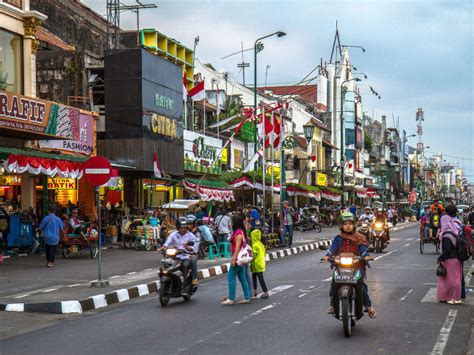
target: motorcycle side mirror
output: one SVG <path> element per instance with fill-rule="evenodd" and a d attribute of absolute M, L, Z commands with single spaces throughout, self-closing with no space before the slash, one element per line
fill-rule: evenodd
<path fill-rule="evenodd" d="M 324 244 L 320 244 L 318 247 L 319 249 L 324 251 L 328 250 L 328 246 Z"/>

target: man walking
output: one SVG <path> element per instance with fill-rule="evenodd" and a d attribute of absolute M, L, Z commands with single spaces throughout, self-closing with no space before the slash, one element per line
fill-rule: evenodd
<path fill-rule="evenodd" d="M 283 209 L 282 213 L 283 221 L 283 230 L 282 232 L 280 245 L 282 246 L 286 246 L 286 244 L 285 239 L 287 233 L 288 235 L 288 247 L 292 247 L 293 235 L 293 231 L 294 211 L 292 207 L 291 208 L 288 201 L 284 201 L 283 204 Z"/>
<path fill-rule="evenodd" d="M 64 228 L 64 225 L 60 218 L 56 216 L 54 212 L 54 208 L 48 208 L 49 215 L 45 216 L 39 227 L 41 233 L 44 238 L 45 244 L 45 250 L 47 263 L 47 267 L 53 267 L 54 265 L 56 251 L 62 229 Z"/>

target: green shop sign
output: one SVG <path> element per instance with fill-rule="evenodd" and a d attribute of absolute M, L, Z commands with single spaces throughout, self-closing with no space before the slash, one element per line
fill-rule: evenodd
<path fill-rule="evenodd" d="M 255 142 L 255 138 L 256 134 L 255 125 L 253 122 L 245 122 L 242 126 L 242 127 L 239 133 L 240 140 L 244 141 L 245 142 L 251 143 Z"/>
<path fill-rule="evenodd" d="M 155 106 L 166 109 L 171 110 L 173 110 L 174 103 L 173 100 L 165 96 L 164 96 L 157 93 L 155 95 Z"/>

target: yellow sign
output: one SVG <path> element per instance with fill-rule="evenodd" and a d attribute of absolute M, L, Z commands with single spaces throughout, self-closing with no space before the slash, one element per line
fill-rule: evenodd
<path fill-rule="evenodd" d="M 317 173 L 317 185 L 322 186 L 327 186 L 327 175 L 323 173 Z"/>
<path fill-rule="evenodd" d="M 273 165 L 273 172 L 274 176 L 276 179 L 280 179 L 280 166 L 278 165 Z M 267 167 L 267 174 L 272 174 L 272 167 L 271 165 Z"/>
<path fill-rule="evenodd" d="M 48 178 L 48 189 L 51 190 L 76 190 L 77 188 L 76 180 L 75 179 L 67 178 Z"/>
<path fill-rule="evenodd" d="M 65 206 L 69 203 L 69 201 L 74 204 L 78 203 L 77 202 L 77 191 L 75 190 L 69 189 L 71 190 L 56 190 L 55 195 L 56 203 L 57 201 L 60 205 Z"/>
<path fill-rule="evenodd" d="M 0 187 L 1 185 L 6 186 L 20 186 L 21 184 L 21 176 L 19 175 L 0 175 Z"/>
<path fill-rule="evenodd" d="M 240 169 L 241 167 L 242 169 L 242 151 L 237 149 L 234 149 L 234 168 Z"/>
<path fill-rule="evenodd" d="M 228 150 L 226 149 L 225 148 L 222 152 L 221 157 L 222 163 L 226 164 L 228 161 Z"/>
<path fill-rule="evenodd" d="M 153 133 L 159 134 L 173 138 L 177 137 L 176 125 L 176 121 L 172 119 L 154 113 L 151 118 L 151 129 Z"/>

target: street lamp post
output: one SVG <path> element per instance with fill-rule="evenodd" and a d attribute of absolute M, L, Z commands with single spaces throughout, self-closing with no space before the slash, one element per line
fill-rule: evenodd
<path fill-rule="evenodd" d="M 286 36 L 286 33 L 282 31 L 277 31 L 275 32 L 259 38 L 254 42 L 254 115 L 256 115 L 257 109 L 257 53 L 262 50 L 263 50 L 263 45 L 260 41 L 264 39 L 275 35 L 280 38 L 281 37 Z M 255 139 L 254 148 L 256 154 L 257 152 L 257 121 L 255 118 Z"/>
<path fill-rule="evenodd" d="M 341 205 L 345 204 L 344 203 L 344 161 L 345 163 L 344 154 L 344 122 L 343 113 L 344 107 L 343 109 L 345 94 L 347 90 L 345 89 L 344 84 L 351 81 L 361 81 L 361 78 L 353 78 L 344 81 L 341 83 L 340 116 L 340 138 L 341 142 L 340 155 L 341 153 L 340 160 L 341 175 L 340 177 L 341 181 L 340 181 L 342 193 L 341 198 Z"/>

